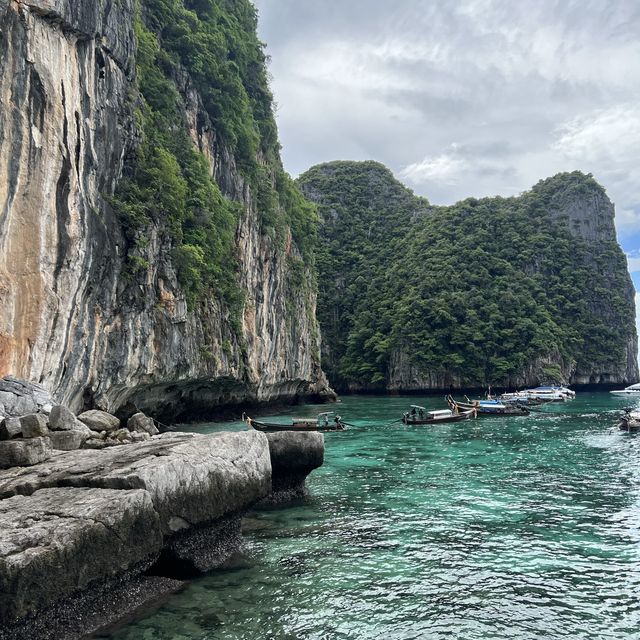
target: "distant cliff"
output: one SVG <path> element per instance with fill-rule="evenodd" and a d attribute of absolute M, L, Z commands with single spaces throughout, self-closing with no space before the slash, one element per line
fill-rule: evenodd
<path fill-rule="evenodd" d="M 427 390 L 494 385 L 511 387 L 556 382 L 583 384 L 630 383 L 638 379 L 634 291 L 614 229 L 614 208 L 602 187 L 591 177 L 578 172 L 561 174 L 543 181 L 519 197 L 468 199 L 450 207 L 434 207 L 401 185 L 384 166 L 374 162 L 334 162 L 314 167 L 300 177 L 298 182 L 306 196 L 318 204 L 321 217 L 318 314 L 323 336 L 323 363 L 332 384 L 340 390 Z"/>
<path fill-rule="evenodd" d="M 320 365 L 319 333 L 315 317 L 316 294 L 310 247 L 315 231 L 315 214 L 282 168 L 262 48 L 256 37 L 255 8 L 246 0 L 223 3 L 142 0 L 139 11 L 133 0 L 86 2 L 78 0 L 0 0 L 0 376 L 10 374 L 42 383 L 73 409 L 92 406 L 113 410 L 130 400 L 158 414 L 181 414 L 187 409 L 207 411 L 221 404 L 331 395 Z"/>

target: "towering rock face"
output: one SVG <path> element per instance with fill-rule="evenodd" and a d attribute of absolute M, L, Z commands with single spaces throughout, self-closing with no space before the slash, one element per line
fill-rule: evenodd
<path fill-rule="evenodd" d="M 623 253 L 616 242 L 613 205 L 593 178 L 580 173 L 561 174 L 541 182 L 518 198 L 471 198 L 450 207 L 434 207 L 402 186 L 385 167 L 377 163 L 334 162 L 314 167 L 298 179 L 304 194 L 318 204 L 322 221 L 320 251 L 318 259 L 320 287 L 318 313 L 324 339 L 324 367 L 337 389 L 406 391 L 495 386 L 521 387 L 543 383 L 599 384 L 626 384 L 638 380 L 634 293 Z"/>
<path fill-rule="evenodd" d="M 160 414 L 180 414 L 185 408 L 206 410 L 221 404 L 330 394 L 319 360 L 319 334 L 315 319 L 315 294 L 312 286 L 295 286 L 289 273 L 291 261 L 302 262 L 290 234 L 283 250 L 260 225 L 260 210 L 228 147 L 213 128 L 186 71 L 177 81 L 192 142 L 208 159 L 210 172 L 225 197 L 239 204 L 234 254 L 239 258 L 235 277 L 245 297 L 236 323 L 222 298 L 211 290 L 190 305 L 177 275 L 172 252 L 175 244 L 161 218 L 148 221 L 136 251 L 143 267 L 132 273 L 126 266 L 132 250 L 120 219 L 109 204 L 125 165 L 141 141 L 133 111 L 138 108 L 133 0 L 86 2 L 79 0 L 0 0 L 0 376 L 10 374 L 39 382 L 51 390 L 58 400 L 76 409 L 89 406 L 113 410 L 129 401 Z M 313 278 L 304 268 L 305 283 Z"/>

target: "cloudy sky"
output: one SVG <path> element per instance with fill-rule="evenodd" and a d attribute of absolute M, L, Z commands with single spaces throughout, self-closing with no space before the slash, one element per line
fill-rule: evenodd
<path fill-rule="evenodd" d="M 260 37 L 267 45 L 285 166 L 294 177 L 316 163 L 337 159 L 375 159 L 387 165 L 399 179 L 435 204 L 448 204 L 468 196 L 515 195 L 558 171 L 578 169 L 593 173 L 615 203 L 619 240 L 627 253 L 636 288 L 640 291 L 640 2 L 636 0 L 411 0 L 258 0 Z"/>

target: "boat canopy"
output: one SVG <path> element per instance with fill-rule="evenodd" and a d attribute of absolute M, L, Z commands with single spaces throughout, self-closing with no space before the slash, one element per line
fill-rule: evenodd
<path fill-rule="evenodd" d="M 410 405 L 411 408 L 414 409 L 425 411 L 426 411 L 425 407 L 424 407 L 417 405 Z"/>

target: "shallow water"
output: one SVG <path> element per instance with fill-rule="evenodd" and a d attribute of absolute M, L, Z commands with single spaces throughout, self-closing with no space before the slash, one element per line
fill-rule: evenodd
<path fill-rule="evenodd" d="M 236 639 L 250 640 L 459 638 L 463 639 L 640 638 L 640 438 L 612 429 L 628 399 L 602 394 L 581 394 L 571 403 L 549 406 L 529 417 L 485 418 L 450 425 L 406 427 L 389 423 L 411 403 L 444 409 L 444 401 L 438 398 L 345 396 L 338 408 L 345 420 L 356 425 L 345 432 L 326 434 L 325 465 L 309 477 L 310 500 L 290 507 L 252 512 L 244 524 L 250 557 L 234 570 L 218 572 L 195 581 L 153 613 L 105 637 L 119 640 Z M 202 432 L 243 428 L 242 422 L 199 426 Z M 313 415 L 318 407 L 306 406 L 281 415 Z"/>

